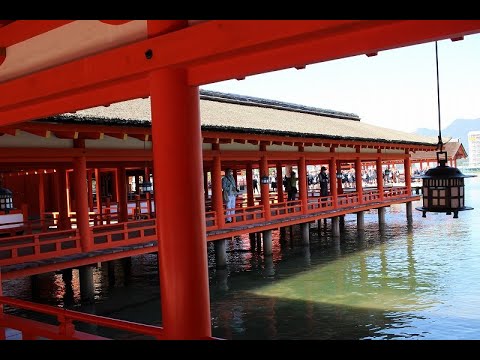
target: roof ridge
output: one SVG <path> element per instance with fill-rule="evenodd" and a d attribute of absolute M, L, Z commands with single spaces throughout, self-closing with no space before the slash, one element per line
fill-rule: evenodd
<path fill-rule="evenodd" d="M 360 121 L 360 117 L 356 114 L 326 109 L 319 108 L 303 105 L 274 100 L 242 95 L 234 94 L 202 89 L 200 89 L 200 97 L 201 99 L 214 101 L 253 106 L 284 110 L 289 111 L 332 117 L 358 121 Z"/>

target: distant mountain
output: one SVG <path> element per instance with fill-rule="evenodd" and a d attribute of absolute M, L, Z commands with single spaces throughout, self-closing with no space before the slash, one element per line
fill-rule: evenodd
<path fill-rule="evenodd" d="M 464 147 L 468 154 L 469 153 L 468 142 L 468 131 L 480 131 L 480 118 L 475 119 L 458 119 L 452 122 L 449 126 L 442 130 L 442 139 L 448 137 L 459 138 Z M 425 136 L 438 136 L 438 129 L 419 128 L 413 133 Z"/>

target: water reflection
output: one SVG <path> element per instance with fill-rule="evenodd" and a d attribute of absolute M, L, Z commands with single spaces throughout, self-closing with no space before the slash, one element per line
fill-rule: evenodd
<path fill-rule="evenodd" d="M 317 222 L 310 230 L 310 246 L 301 246 L 301 232 L 296 226 L 273 232 L 273 256 L 263 257 L 260 239 L 256 237 L 253 242 L 248 235 L 235 237 L 226 243 L 228 268 L 224 270 L 216 270 L 213 242 L 208 244 L 212 328 L 213 336 L 232 339 L 480 339 L 480 314 L 477 310 L 480 305 L 480 224 L 477 220 L 480 209 L 480 178 L 467 178 L 467 204 L 476 210 L 460 213 L 458 220 L 444 214 L 428 213 L 427 218 L 421 218 L 421 212 L 413 210 L 413 224 L 407 225 L 405 205 L 393 205 L 386 210 L 386 226 L 378 226 L 378 210 L 364 212 L 365 230 L 357 231 L 355 214 L 345 216 L 341 238 L 332 237 L 330 220 Z M 4 282 L 4 293 L 17 297 L 117 318 L 151 324 L 161 324 L 157 258 L 155 254 L 134 257 L 127 267 L 119 261 L 95 269 L 95 305 L 90 308 L 80 304 L 78 270 L 73 270 L 71 282 L 65 281 L 63 273 L 43 274 L 33 288 L 30 279 L 20 279 Z M 95 329 L 88 329 L 113 338 L 132 338 L 127 335 Z"/>

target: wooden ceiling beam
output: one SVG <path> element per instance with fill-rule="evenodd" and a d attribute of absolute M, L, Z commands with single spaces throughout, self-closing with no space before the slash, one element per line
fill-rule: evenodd
<path fill-rule="evenodd" d="M 37 130 L 24 130 L 25 132 L 41 137 L 45 138 L 49 138 L 51 134 L 51 131 L 46 129 L 39 129 Z"/>
<path fill-rule="evenodd" d="M 83 139 L 96 140 L 100 140 L 104 138 L 104 133 L 102 132 L 79 132 L 78 137 L 78 139 Z"/>

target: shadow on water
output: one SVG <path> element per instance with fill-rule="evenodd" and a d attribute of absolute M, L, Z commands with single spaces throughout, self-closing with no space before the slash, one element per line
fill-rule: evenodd
<path fill-rule="evenodd" d="M 413 211 L 413 225 L 407 226 L 404 204 L 388 207 L 386 215 L 386 225 L 379 228 L 377 211 L 365 212 L 365 230 L 356 231 L 356 214 L 346 215 L 340 238 L 332 237 L 330 223 L 316 222 L 310 230 L 310 247 L 301 246 L 301 230 L 297 227 L 288 227 L 284 235 L 278 231 L 273 231 L 273 256 L 263 258 L 261 241 L 254 241 L 255 248 L 251 252 L 249 235 L 237 237 L 227 242 L 227 270 L 215 270 L 214 243 L 208 243 L 208 250 L 212 329 L 213 336 L 229 339 L 480 339 L 480 317 L 477 310 L 480 305 L 480 225 L 477 221 L 477 210 L 462 212 L 457 219 L 440 214 L 428 213 L 425 220 L 419 211 Z M 11 296 L 121 319 L 156 325 L 161 325 L 161 315 L 157 259 L 155 254 L 134 257 L 126 273 L 120 261 L 95 269 L 95 305 L 81 305 L 78 281 L 78 271 L 74 270 L 70 288 L 64 285 L 62 274 L 43 274 L 34 289 L 28 278 L 4 282 L 4 293 Z M 480 209 L 480 183 L 477 178 L 469 180 L 466 205 Z M 85 330 L 109 337 L 123 339 L 143 338 L 92 327 Z"/>

